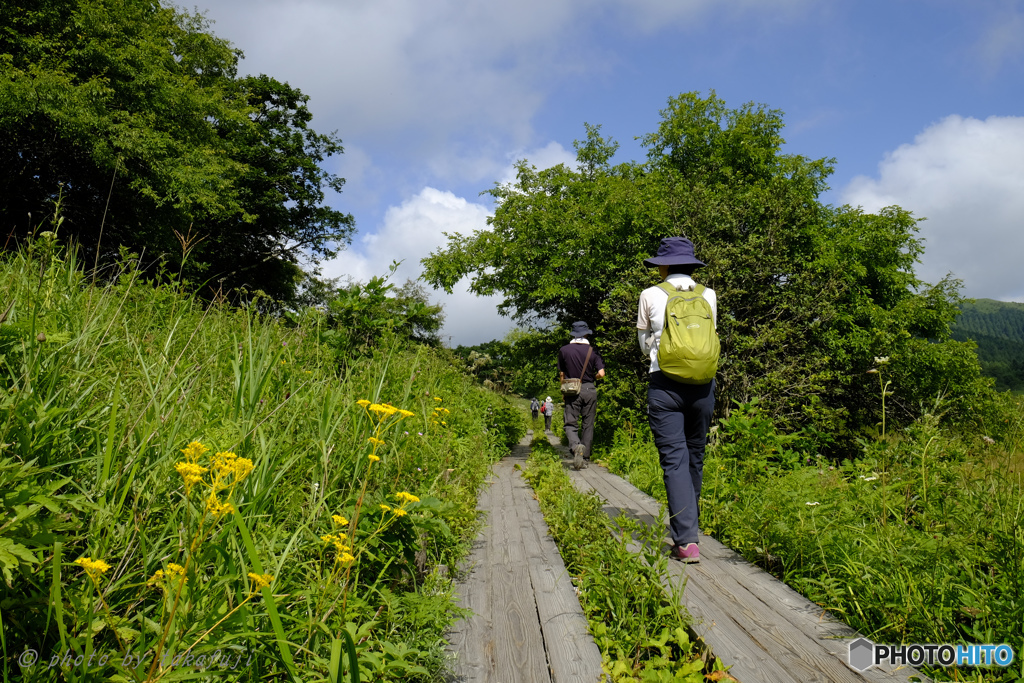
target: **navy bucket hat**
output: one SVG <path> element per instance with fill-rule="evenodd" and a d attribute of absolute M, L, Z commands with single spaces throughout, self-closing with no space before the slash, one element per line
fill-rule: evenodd
<path fill-rule="evenodd" d="M 689 239 L 682 237 L 669 237 L 662 239 L 656 256 L 644 260 L 644 264 L 650 267 L 666 265 L 687 265 L 703 266 L 707 265 L 695 257 L 693 244 Z"/>
<path fill-rule="evenodd" d="M 594 334 L 585 321 L 577 321 L 572 324 L 571 331 L 572 338 L 581 338 L 587 335 L 592 335 Z"/>

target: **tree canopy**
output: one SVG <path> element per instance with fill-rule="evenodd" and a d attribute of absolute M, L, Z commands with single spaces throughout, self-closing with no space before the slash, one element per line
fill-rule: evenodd
<path fill-rule="evenodd" d="M 913 215 L 895 206 L 870 215 L 850 206 L 834 207 L 820 201 L 835 161 L 783 153 L 782 113 L 754 103 L 730 110 L 712 91 L 706 98 L 691 92 L 670 99 L 657 131 L 643 137 L 647 160 L 611 165 L 617 145 L 590 125 L 585 140 L 576 142 L 577 167 L 562 165 L 539 171 L 522 160 L 515 181 L 490 189 L 498 207 L 487 228 L 467 237 L 452 236 L 447 246 L 424 259 L 426 279 L 436 287 L 451 288 L 461 277 L 470 276 L 473 292 L 504 295 L 501 311 L 523 322 L 544 325 L 554 320 L 554 336 L 564 336 L 573 319 L 596 324 L 598 345 L 610 368 L 604 394 L 618 413 L 642 418 L 647 366 L 635 339 L 638 292 L 656 282 L 656 272 L 641 265 L 665 236 L 682 235 L 694 241 L 699 257 L 708 264 L 696 279 L 718 291 L 723 357 L 718 378 L 719 409 L 758 398 L 761 406 L 790 428 L 808 428 L 838 452 L 848 448 L 858 431 L 880 419 L 878 378 L 867 374 L 877 357 L 889 357 L 889 420 L 908 420 L 939 395 L 947 396 L 947 408 L 963 417 L 971 411 L 978 393 L 985 391 L 972 345 L 949 341 L 949 326 L 957 314 L 959 282 L 947 280 L 928 286 L 913 275 L 922 248 Z"/>
<path fill-rule="evenodd" d="M 351 237 L 353 217 L 325 205 L 326 190 L 339 191 L 344 181 L 321 168 L 321 161 L 343 151 L 339 138 L 314 132 L 305 94 L 268 76 L 238 77 L 240 52 L 210 32 L 206 19 L 150 0 L 4 0 L 0 6 L 0 207 L 8 249 L 35 230 L 60 197 L 64 237 L 76 238 L 88 263 L 110 261 L 122 246 L 167 262 L 199 282 L 207 281 L 216 289 L 260 288 L 276 298 L 292 297 L 301 274 L 297 264 L 329 257 Z"/>

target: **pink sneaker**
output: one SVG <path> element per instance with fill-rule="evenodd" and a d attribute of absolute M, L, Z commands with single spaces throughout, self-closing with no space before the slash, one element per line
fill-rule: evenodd
<path fill-rule="evenodd" d="M 683 545 L 678 545 L 674 546 L 670 554 L 672 558 L 685 563 L 699 563 L 699 549 L 697 543 L 690 543 Z"/>

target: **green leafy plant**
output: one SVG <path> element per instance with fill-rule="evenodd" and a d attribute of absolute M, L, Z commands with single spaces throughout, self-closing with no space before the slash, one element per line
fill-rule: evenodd
<path fill-rule="evenodd" d="M 567 569 L 573 577 L 592 634 L 601 652 L 605 673 L 616 683 L 665 680 L 702 682 L 705 665 L 689 637 L 688 618 L 677 594 L 666 593 L 660 578 L 667 572 L 667 557 L 661 552 L 660 525 L 647 525 L 621 517 L 612 522 L 602 510 L 602 503 L 597 496 L 578 493 L 565 472 L 557 455 L 544 438 L 534 439 L 529 468 L 523 474 L 535 489 L 551 534 L 558 545 Z M 635 541 L 642 551 L 638 555 L 630 545 Z"/>

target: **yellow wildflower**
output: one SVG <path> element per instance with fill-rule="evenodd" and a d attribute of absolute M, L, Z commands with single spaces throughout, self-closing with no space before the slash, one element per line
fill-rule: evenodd
<path fill-rule="evenodd" d="M 404 503 L 420 502 L 420 499 L 416 496 L 404 491 L 396 493 L 395 496 L 396 498 Z"/>
<path fill-rule="evenodd" d="M 436 396 L 435 395 L 434 400 L 440 402 L 444 400 L 440 397 Z"/>
<path fill-rule="evenodd" d="M 399 409 L 399 413 L 404 417 L 411 417 L 415 415 L 416 414 L 411 411 L 406 410 L 402 409 Z"/>
<path fill-rule="evenodd" d="M 393 514 L 397 517 L 401 517 L 406 515 L 407 511 L 401 508 L 396 508 L 392 510 Z"/>
<path fill-rule="evenodd" d="M 229 501 L 221 502 L 213 491 L 211 493 L 207 500 L 206 510 L 216 517 L 220 517 L 226 514 L 230 514 L 236 512 L 234 507 Z"/>
<path fill-rule="evenodd" d="M 102 560 L 94 560 L 87 556 L 84 556 L 74 561 L 75 564 L 83 568 L 91 579 L 96 580 L 103 574 L 110 569 L 110 565 Z"/>
<path fill-rule="evenodd" d="M 235 462 L 238 456 L 232 452 L 218 452 L 214 457 L 211 464 L 218 478 L 222 478 L 235 472 Z"/>
<path fill-rule="evenodd" d="M 338 555 L 336 562 L 340 563 L 345 564 L 353 562 L 356 558 L 348 552 L 344 552 Z"/>
<path fill-rule="evenodd" d="M 187 447 L 180 451 L 184 454 L 187 461 L 194 464 L 197 463 L 199 458 L 210 449 L 205 446 L 198 441 L 194 441 L 189 443 Z"/>
<path fill-rule="evenodd" d="M 380 461 L 380 457 L 374 454 L 370 454 L 369 453 L 368 458 L 371 463 Z"/>
<path fill-rule="evenodd" d="M 348 525 L 349 521 L 345 517 L 341 515 L 332 515 L 332 521 L 339 526 L 343 527 Z"/>
<path fill-rule="evenodd" d="M 192 487 L 196 484 L 202 482 L 202 475 L 206 473 L 208 469 L 190 461 L 183 461 L 175 464 L 175 469 L 182 478 L 185 486 L 186 496 L 190 495 Z"/>
<path fill-rule="evenodd" d="M 370 437 L 369 439 L 368 437 L 368 442 L 376 446 L 381 446 L 386 445 L 384 441 L 375 437 Z"/>
<path fill-rule="evenodd" d="M 361 399 L 357 401 L 358 405 L 364 408 L 371 405 L 370 401 L 365 399 Z"/>
<path fill-rule="evenodd" d="M 167 579 L 172 579 L 176 581 L 181 580 L 186 580 L 184 567 L 173 563 L 169 563 L 166 572 L 162 570 L 157 570 L 151 578 L 147 582 L 148 585 L 164 589 Z"/>
<path fill-rule="evenodd" d="M 380 504 L 380 509 L 385 512 L 389 512 L 393 509 L 387 505 L 383 504 Z"/>
<path fill-rule="evenodd" d="M 273 575 L 267 574 L 257 574 L 250 571 L 247 575 L 250 580 L 255 584 L 255 591 L 269 586 L 274 579 Z"/>
<path fill-rule="evenodd" d="M 254 466 L 251 460 L 247 458 L 238 458 L 234 464 L 234 469 L 235 481 L 238 482 L 246 478 L 251 473 L 254 468 Z"/>

